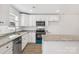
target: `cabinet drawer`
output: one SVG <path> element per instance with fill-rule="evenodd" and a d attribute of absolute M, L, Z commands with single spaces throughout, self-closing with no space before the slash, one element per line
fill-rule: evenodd
<path fill-rule="evenodd" d="M 3 53 L 4 54 L 13 54 L 12 49 L 13 48 L 10 49 Z"/>
<path fill-rule="evenodd" d="M 10 43 L 9 43 L 5 45 L 0 48 L 0 53 L 3 53 L 10 49 L 12 49 L 12 45 L 13 45 L 11 41 Z"/>

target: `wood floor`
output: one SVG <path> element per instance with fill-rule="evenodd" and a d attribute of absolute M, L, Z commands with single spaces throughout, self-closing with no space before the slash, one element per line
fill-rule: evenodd
<path fill-rule="evenodd" d="M 40 44 L 28 43 L 25 49 L 24 48 L 23 54 L 42 54 L 42 45 Z"/>

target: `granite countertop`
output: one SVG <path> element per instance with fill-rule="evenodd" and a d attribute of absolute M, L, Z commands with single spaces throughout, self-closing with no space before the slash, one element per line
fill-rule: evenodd
<path fill-rule="evenodd" d="M 79 40 L 79 35 L 58 35 L 50 34 L 46 34 L 48 35 L 44 35 L 42 36 L 44 41 L 55 41 L 53 40 L 60 41 L 72 41 Z"/>
<path fill-rule="evenodd" d="M 12 33 L 7 35 L 1 36 L 0 37 L 0 47 L 1 47 L 6 44 L 10 42 L 18 37 L 19 37 L 25 34 L 26 33 L 28 32 L 15 32 L 17 33 Z M 11 36 L 13 35 L 17 35 L 11 38 L 8 38 Z"/>

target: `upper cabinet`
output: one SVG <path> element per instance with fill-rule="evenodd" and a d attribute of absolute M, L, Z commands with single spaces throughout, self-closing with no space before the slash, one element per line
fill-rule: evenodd
<path fill-rule="evenodd" d="M 44 15 L 35 15 L 36 22 L 37 21 L 45 21 L 46 20 L 46 16 Z"/>
<path fill-rule="evenodd" d="M 20 26 L 29 26 L 29 15 L 23 14 L 21 14 Z"/>
<path fill-rule="evenodd" d="M 19 29 L 20 15 L 18 10 L 11 5 L 9 4 L 0 4 L 0 29 L 1 27 L 0 32 L 2 34 L 10 33 L 15 31 L 15 26 L 17 31 Z M 5 29 L 5 30 L 4 31 L 4 29 Z"/>
<path fill-rule="evenodd" d="M 48 15 L 47 19 L 48 21 L 57 22 L 60 20 L 60 15 Z"/>
<path fill-rule="evenodd" d="M 15 24 L 15 26 L 19 26 L 20 19 L 20 15 L 19 11 L 12 6 L 10 6 L 9 9 L 9 20 L 10 22 L 14 22 Z"/>
<path fill-rule="evenodd" d="M 20 23 L 20 14 L 18 10 L 11 5 L 10 4 L 8 11 L 9 9 L 9 20 L 8 18 L 9 22 L 8 20 L 9 24 L 9 29 L 12 31 L 14 31 L 15 29 L 12 28 L 16 28 L 16 31 L 20 30 L 19 29 Z"/>
<path fill-rule="evenodd" d="M 21 14 L 21 21 L 20 22 L 21 26 L 36 26 L 36 21 L 45 21 L 46 22 L 46 26 L 48 26 L 48 22 L 50 21 L 51 22 L 58 22 L 60 17 L 60 15 L 33 15 Z"/>
<path fill-rule="evenodd" d="M 1 4 L 0 7 L 0 25 L 3 24 L 1 25 L 8 26 L 9 24 L 9 22 L 16 22 L 14 23 L 19 22 L 19 13 L 12 5 L 6 4 Z M 15 23 L 15 25 L 16 25 L 16 24 Z"/>
<path fill-rule="evenodd" d="M 34 15 L 30 15 L 29 18 L 29 26 L 36 26 L 36 16 Z"/>
<path fill-rule="evenodd" d="M 60 15 L 35 15 L 36 20 L 39 21 L 39 20 L 42 21 L 55 21 L 53 22 L 59 21 L 59 19 Z"/>
<path fill-rule="evenodd" d="M 36 26 L 36 21 L 45 21 L 46 25 L 47 26 L 48 26 L 48 22 L 58 22 L 60 19 L 60 15 L 30 15 L 29 18 L 29 22 L 30 26 Z"/>
<path fill-rule="evenodd" d="M 59 21 L 60 15 L 30 15 L 30 19 L 32 19 L 34 21 Z"/>
<path fill-rule="evenodd" d="M 30 15 L 29 18 L 29 26 L 36 26 L 36 21 L 46 21 L 46 16 L 42 15 Z"/>
<path fill-rule="evenodd" d="M 34 20 L 36 20 L 34 15 L 21 14 L 21 17 L 20 26 L 35 26 L 36 24 L 35 23 L 36 21 Z"/>

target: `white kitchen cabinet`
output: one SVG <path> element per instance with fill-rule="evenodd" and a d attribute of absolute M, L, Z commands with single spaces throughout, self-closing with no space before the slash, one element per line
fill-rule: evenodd
<path fill-rule="evenodd" d="M 36 21 L 46 21 L 47 17 L 46 15 L 30 15 L 29 22 L 29 26 L 36 26 Z"/>
<path fill-rule="evenodd" d="M 30 15 L 30 20 L 29 18 L 30 22 L 30 26 L 35 26 L 36 25 L 36 21 L 45 21 L 46 22 L 46 26 L 48 26 L 48 21 L 53 22 L 58 22 L 60 19 L 60 15 Z"/>
<path fill-rule="evenodd" d="M 12 49 L 10 49 L 5 52 L 2 54 L 13 54 L 13 53 Z"/>
<path fill-rule="evenodd" d="M 28 41 L 30 44 L 31 40 L 31 32 L 29 32 L 28 35 L 29 39 Z"/>
<path fill-rule="evenodd" d="M 49 15 L 30 15 L 29 24 L 29 26 L 36 26 L 36 21 L 45 21 L 46 22 L 46 26 L 48 26 L 48 20 L 50 19 Z"/>
<path fill-rule="evenodd" d="M 9 11 L 9 21 L 8 19 L 9 24 L 9 28 L 10 32 L 14 32 L 15 30 L 14 31 L 16 25 L 16 31 L 19 31 L 20 21 L 20 14 L 18 10 L 16 9 L 11 5 L 10 4 Z"/>
<path fill-rule="evenodd" d="M 36 37 L 36 33 L 34 32 L 33 31 L 31 35 L 32 39 L 32 42 L 35 43 L 36 39 L 35 41 Z"/>
<path fill-rule="evenodd" d="M 35 15 L 35 19 L 38 21 L 59 21 L 60 15 Z"/>
<path fill-rule="evenodd" d="M 60 20 L 60 15 L 48 15 L 48 21 L 57 22 Z"/>
<path fill-rule="evenodd" d="M 23 35 L 22 38 L 22 51 L 24 49 L 28 42 L 28 33 L 27 33 Z"/>
<path fill-rule="evenodd" d="M 29 42 L 31 43 L 35 43 L 36 39 L 35 41 L 36 38 L 36 36 L 35 32 L 29 32 Z"/>
<path fill-rule="evenodd" d="M 9 21 L 15 22 L 19 22 L 20 20 L 19 19 L 20 15 L 19 11 L 18 11 L 12 6 L 10 6 L 9 9 Z"/>
<path fill-rule="evenodd" d="M 21 17 L 20 26 L 29 26 L 29 15 L 23 14 L 21 14 Z"/>
<path fill-rule="evenodd" d="M 44 21 L 48 20 L 49 15 L 32 15 L 36 21 Z"/>
<path fill-rule="evenodd" d="M 0 54 L 4 54 L 11 53 L 14 51 L 12 51 L 13 47 L 13 43 L 11 42 L 1 47 L 0 48 Z M 9 52 L 8 53 L 8 51 L 9 51 Z"/>
<path fill-rule="evenodd" d="M 34 15 L 30 15 L 29 20 L 29 26 L 36 26 L 36 16 Z"/>
<path fill-rule="evenodd" d="M 54 22 L 59 21 L 60 15 L 31 15 L 21 14 L 21 26 L 36 26 L 36 21 L 45 21 L 46 23 L 46 26 L 48 26 L 48 22 L 47 24 L 48 21 L 53 21 Z"/>
<path fill-rule="evenodd" d="M 47 16 L 45 15 L 35 15 L 36 19 L 36 21 L 46 21 Z"/>
<path fill-rule="evenodd" d="M 2 32 L 4 32 L 6 35 L 6 31 L 8 33 L 16 31 L 14 29 L 16 28 L 10 25 L 14 24 L 11 22 L 14 22 L 16 26 L 19 26 L 19 12 L 14 8 L 13 7 L 12 5 L 6 4 L 0 4 L 0 26 L 4 26 L 8 28 L 4 30 L 6 30 L 7 31 L 2 30 Z M 14 21 L 17 20 L 18 20 L 18 21 Z M 2 34 L 4 33 L 0 33 Z M 14 15 L 15 15 L 15 16 L 14 17 Z M 3 29 L 3 28 L 2 27 L 2 29 Z M 1 31 L 0 30 L 0 32 L 1 32 Z"/>
<path fill-rule="evenodd" d="M 19 13 L 15 8 L 14 9 L 12 5 L 6 4 L 0 4 L 0 21 L 4 21 L 5 23 L 5 21 L 9 22 L 11 20 L 15 20 L 15 17 L 12 16 L 15 15 L 18 17 L 19 17 Z"/>

